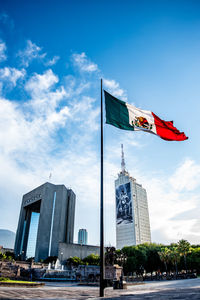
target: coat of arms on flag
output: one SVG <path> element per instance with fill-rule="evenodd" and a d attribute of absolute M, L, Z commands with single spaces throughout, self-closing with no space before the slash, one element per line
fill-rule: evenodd
<path fill-rule="evenodd" d="M 150 125 L 146 118 L 142 117 L 143 116 L 137 117 L 135 115 L 135 119 L 136 120 L 132 121 L 132 126 L 135 127 L 142 127 L 144 129 L 151 130 L 153 126 L 151 123 Z"/>

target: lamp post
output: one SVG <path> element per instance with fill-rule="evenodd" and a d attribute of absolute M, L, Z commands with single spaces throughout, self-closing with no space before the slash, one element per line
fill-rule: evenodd
<path fill-rule="evenodd" d="M 63 270 L 63 252 L 61 252 L 61 263 L 60 261 L 61 265 L 61 270 Z"/>

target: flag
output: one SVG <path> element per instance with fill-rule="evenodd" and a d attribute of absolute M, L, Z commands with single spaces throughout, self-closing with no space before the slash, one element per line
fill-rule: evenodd
<path fill-rule="evenodd" d="M 143 131 L 151 133 L 156 135 L 165 140 L 172 141 L 182 141 L 188 139 L 184 133 L 179 131 L 173 124 L 173 121 L 165 121 L 161 119 L 151 111 L 143 110 L 137 108 L 127 103 L 116 98 L 108 93 L 109 92 L 104 91 L 105 95 L 106 122 L 106 123 L 125 130 L 139 131 Z"/>

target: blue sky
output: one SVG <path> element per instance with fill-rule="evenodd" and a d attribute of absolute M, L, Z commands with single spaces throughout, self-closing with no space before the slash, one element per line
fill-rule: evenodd
<path fill-rule="evenodd" d="M 87 228 L 90 244 L 99 244 L 99 205 L 100 127 L 100 78 L 103 78 L 104 88 L 117 97 L 143 109 L 150 110 L 165 120 L 174 120 L 175 127 L 185 132 L 189 139 L 183 142 L 168 142 L 142 132 L 125 132 L 108 125 L 104 125 L 105 135 L 104 143 L 105 151 L 105 243 L 115 245 L 115 214 L 114 181 L 120 169 L 120 144 L 124 144 L 126 166 L 131 175 L 147 189 L 152 237 L 153 242 L 169 243 L 184 238 L 193 243 L 200 243 L 200 223 L 199 219 L 200 195 L 199 123 L 200 99 L 199 75 L 200 71 L 200 6 L 198 1 L 50 1 L 19 1 L 1 0 L 0 13 L 0 199 L 1 203 L 0 216 L 0 227 L 16 231 L 22 195 L 37 186 L 46 182 L 52 172 L 52 183 L 65 185 L 72 188 L 77 196 L 75 226 L 75 241 L 79 228 Z"/>

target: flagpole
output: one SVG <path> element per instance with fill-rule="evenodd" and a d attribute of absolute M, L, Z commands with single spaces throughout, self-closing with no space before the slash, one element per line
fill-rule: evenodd
<path fill-rule="evenodd" d="M 101 81 L 101 168 L 100 177 L 101 175 L 100 184 L 100 292 L 100 297 L 103 297 L 104 295 L 104 225 L 103 206 L 103 99 L 102 78 Z"/>

